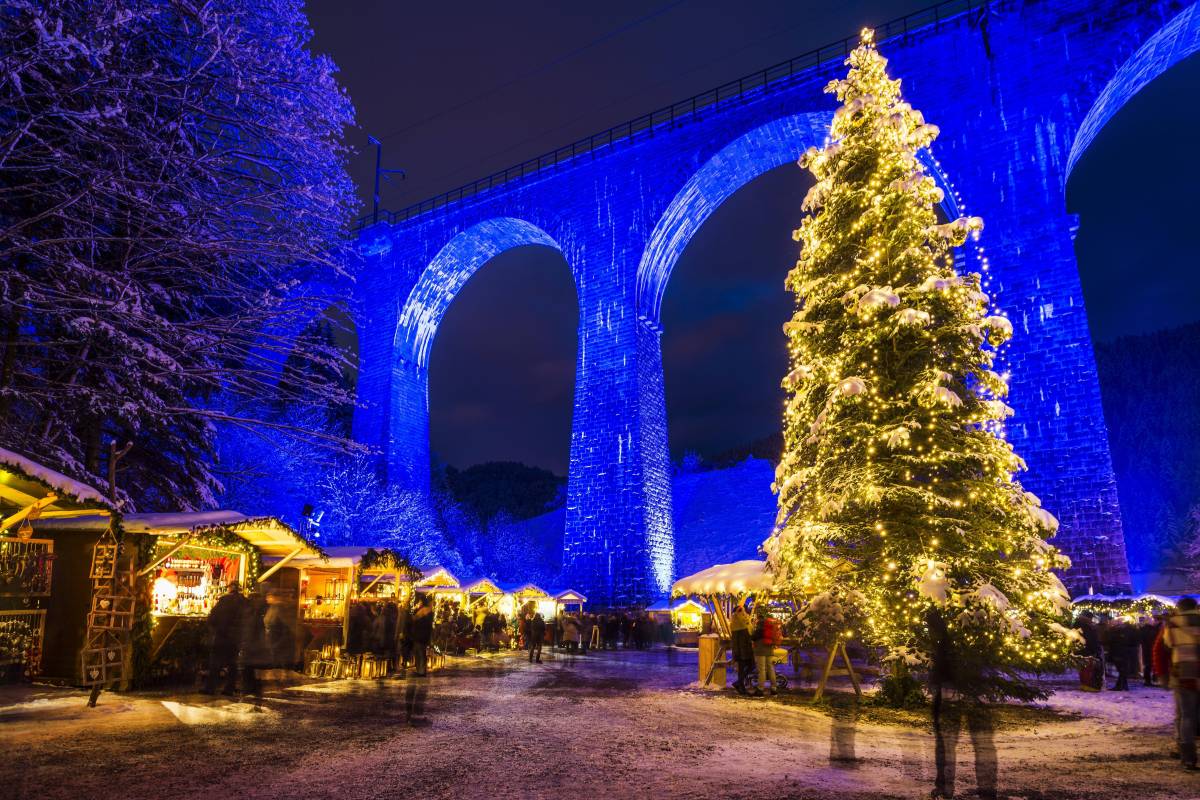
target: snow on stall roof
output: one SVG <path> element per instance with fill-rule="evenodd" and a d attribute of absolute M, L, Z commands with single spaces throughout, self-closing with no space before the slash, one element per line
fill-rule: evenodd
<path fill-rule="evenodd" d="M 671 595 L 690 594 L 702 595 L 725 594 L 739 594 L 769 590 L 773 586 L 774 576 L 768 571 L 766 562 L 758 560 L 745 560 L 727 564 L 719 564 L 674 582 Z"/>
<path fill-rule="evenodd" d="M 320 551 L 284 522 L 275 517 L 263 516 L 252 517 L 233 510 L 215 510 L 217 511 L 185 512 L 132 513 L 120 517 L 121 528 L 130 533 L 164 536 L 181 536 L 195 531 L 220 527 L 227 528 L 260 550 L 264 556 L 281 557 L 303 546 L 302 556 L 320 558 Z M 72 518 L 35 521 L 34 526 L 63 531 L 102 531 L 109 523 L 108 516 L 88 515 Z"/>
<path fill-rule="evenodd" d="M 132 513 L 123 516 L 121 524 L 124 529 L 132 533 L 153 533 L 159 535 L 184 534 L 199 528 L 227 525 L 245 522 L 252 518 L 239 512 L 228 510 L 218 510 L 199 512 L 170 512 Z"/>
<path fill-rule="evenodd" d="M 48 486 L 59 494 L 78 501 L 95 503 L 111 509 L 115 504 L 93 487 L 68 477 L 39 463 L 7 449 L 0 448 L 0 464 L 14 469 L 28 477 Z"/>
<path fill-rule="evenodd" d="M 1153 600 L 1167 606 L 1175 606 L 1182 595 L 1176 596 L 1171 596 L 1154 593 L 1143 593 L 1141 594 L 1121 594 L 1117 595 L 1099 594 L 1090 594 L 1077 597 L 1072 600 L 1073 604 L 1090 602 L 1107 603 L 1131 603 L 1148 599 Z"/>
<path fill-rule="evenodd" d="M 673 612 L 689 606 L 692 606 L 705 613 L 711 613 L 711 610 L 706 602 L 688 597 L 679 597 L 672 600 L 661 600 L 646 608 L 648 612 Z"/>

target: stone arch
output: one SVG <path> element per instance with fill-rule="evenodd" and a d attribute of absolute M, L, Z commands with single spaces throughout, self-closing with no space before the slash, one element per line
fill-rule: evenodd
<path fill-rule="evenodd" d="M 1138 48 L 1136 52 L 1122 64 L 1100 93 L 1078 128 L 1063 175 L 1064 188 L 1075 165 L 1103 128 L 1130 99 L 1156 78 L 1188 56 L 1200 49 L 1200 2 L 1189 6 L 1173 18 Z"/>
<path fill-rule="evenodd" d="M 428 488 L 430 458 L 429 437 L 428 371 L 431 348 L 439 326 L 451 304 L 470 278 L 488 261 L 513 248 L 529 245 L 546 246 L 562 254 L 562 249 L 556 240 L 539 227 L 527 221 L 511 217 L 498 217 L 479 222 L 458 233 L 446 243 L 421 273 L 399 310 L 392 346 L 392 379 L 388 421 L 387 468 L 389 479 L 420 490 Z"/>
<path fill-rule="evenodd" d="M 822 145 L 827 139 L 833 112 L 808 112 L 777 119 L 747 132 L 720 150 L 697 170 L 669 204 L 652 231 L 638 267 L 637 278 L 637 306 L 639 316 L 656 330 L 660 324 L 662 304 L 666 288 L 675 265 L 694 236 L 718 207 L 744 186 L 772 169 L 797 160 L 808 147 Z M 944 192 L 943 208 L 951 220 L 960 215 L 953 191 L 927 151 L 921 151 L 919 158 Z"/>
<path fill-rule="evenodd" d="M 420 368 L 427 369 L 429 355 L 437 328 L 453 300 L 478 269 L 491 259 L 510 249 L 527 245 L 543 245 L 562 253 L 558 243 L 540 228 L 526 221 L 510 217 L 502 217 L 482 221 L 459 233 L 442 248 L 421 274 L 400 311 L 394 343 L 397 358 L 406 360 Z"/>

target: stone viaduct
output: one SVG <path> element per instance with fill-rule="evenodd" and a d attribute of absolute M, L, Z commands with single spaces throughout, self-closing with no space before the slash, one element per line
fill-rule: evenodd
<path fill-rule="evenodd" d="M 429 484 L 428 374 L 431 345 L 448 307 L 473 273 L 506 249 L 534 244 L 561 251 L 574 277 L 580 312 L 564 559 L 568 581 L 596 602 L 619 602 L 663 595 L 673 578 L 671 480 L 663 386 L 660 309 L 675 262 L 707 217 L 740 187 L 824 140 L 834 101 L 821 91 L 857 40 L 852 37 L 402 211 L 364 220 L 359 238 L 366 268 L 355 290 L 361 363 L 355 437 L 384 451 L 389 479 L 421 486 Z M 1007 354 L 1015 410 L 1008 437 L 1030 465 L 1023 481 L 1062 522 L 1058 543 L 1075 561 L 1067 582 L 1075 587 L 1128 585 L 1120 514 L 1073 244 L 1076 222 L 1066 210 L 1065 185 L 1072 168 L 1106 122 L 1142 87 L 1200 46 L 1200 9 L 1172 0 L 1033 0 L 985 3 L 954 0 L 875 29 L 892 75 L 903 78 L 906 98 L 942 130 L 929 166 L 956 189 L 947 195 L 988 224 L 977 248 L 964 248 L 967 268 L 989 265 L 993 300 L 1014 322 L 1016 337 Z"/>

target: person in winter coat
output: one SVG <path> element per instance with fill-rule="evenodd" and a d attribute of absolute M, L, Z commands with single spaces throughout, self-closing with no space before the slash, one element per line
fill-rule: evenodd
<path fill-rule="evenodd" d="M 1185 769 L 1197 770 L 1196 734 L 1200 718 L 1200 613 L 1195 597 L 1182 597 L 1177 604 L 1177 611 L 1168 618 L 1165 625 L 1164 642 L 1170 650 L 1170 685 L 1175 694 L 1176 718 L 1176 733 L 1181 762 Z"/>
<path fill-rule="evenodd" d="M 578 619 L 573 615 L 565 615 L 562 619 L 562 644 L 569 652 L 576 652 L 579 646 L 580 626 Z"/>
<path fill-rule="evenodd" d="M 405 670 L 413 658 L 412 634 L 413 612 L 409 603 L 405 602 L 399 607 L 397 622 L 397 636 L 399 644 L 399 665 L 401 672 Z"/>
<path fill-rule="evenodd" d="M 382 651 L 388 661 L 389 665 L 394 665 L 397 659 L 398 651 L 398 641 L 397 634 L 399 611 L 396 602 L 389 602 L 384 606 L 381 616 L 383 620 L 383 644 Z"/>
<path fill-rule="evenodd" d="M 541 663 L 541 655 L 546 626 L 545 620 L 540 613 L 535 613 L 528 619 L 526 628 L 529 657 L 530 663 Z"/>
<path fill-rule="evenodd" d="M 1124 618 L 1118 618 L 1110 623 L 1108 634 L 1108 650 L 1109 660 L 1115 665 L 1118 675 L 1112 691 L 1129 691 L 1128 682 L 1130 675 L 1137 672 L 1137 661 L 1139 650 L 1136 631 Z"/>
<path fill-rule="evenodd" d="M 222 669 L 226 670 L 226 679 L 223 694 L 232 695 L 236 691 L 238 653 L 241 639 L 241 615 L 244 603 L 238 582 L 234 582 L 229 585 L 228 592 L 218 600 L 209 614 L 208 623 L 212 637 L 208 672 L 204 688 L 200 691 L 206 694 L 214 694 L 219 673 Z"/>
<path fill-rule="evenodd" d="M 412 629 L 413 652 L 415 673 L 416 677 L 423 677 L 427 675 L 428 655 L 428 649 L 433 638 L 434 616 L 431 596 L 427 595 L 421 595 L 416 612 L 413 616 Z"/>
<path fill-rule="evenodd" d="M 777 682 L 774 665 L 774 651 L 776 644 L 777 623 L 770 616 L 764 608 L 758 608 L 754 616 L 755 622 L 751 635 L 757 671 L 757 680 L 754 695 L 760 697 L 766 694 L 777 694 Z M 769 680 L 771 686 L 768 691 L 765 687 Z"/>
<path fill-rule="evenodd" d="M 610 614 L 606 622 L 606 647 L 614 650 L 618 648 L 620 636 L 621 624 L 621 619 L 619 614 Z"/>
<path fill-rule="evenodd" d="M 581 614 L 579 625 L 580 645 L 582 653 L 586 656 L 592 639 L 595 624 L 594 618 L 588 614 Z"/>
<path fill-rule="evenodd" d="M 481 639 L 480 646 L 480 650 L 486 649 L 489 651 L 494 651 L 496 642 L 498 625 L 497 616 L 494 612 L 489 611 L 483 615 L 480 626 L 480 633 Z"/>
<path fill-rule="evenodd" d="M 271 667 L 290 669 L 295 666 L 296 644 L 294 631 L 289 623 L 285 597 L 278 593 L 272 592 L 266 597 L 267 607 L 264 619 L 271 655 Z"/>
<path fill-rule="evenodd" d="M 751 676 L 754 665 L 754 649 L 751 637 L 751 619 L 743 606 L 738 604 L 730 620 L 732 656 L 737 665 L 737 680 L 732 686 L 738 693 L 744 695 L 748 693 L 747 686 L 747 681 Z"/>
<path fill-rule="evenodd" d="M 258 675 L 258 670 L 269 668 L 271 660 L 271 653 L 268 642 L 265 618 L 268 604 L 260 591 L 255 591 L 246 599 L 241 618 L 241 653 L 240 657 L 242 669 L 243 691 L 254 696 L 256 709 L 260 706 L 263 691 L 262 682 Z"/>

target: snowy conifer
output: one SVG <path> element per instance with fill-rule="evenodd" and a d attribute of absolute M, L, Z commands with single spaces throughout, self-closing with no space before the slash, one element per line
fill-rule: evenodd
<path fill-rule="evenodd" d="M 209 399 L 220 392 L 262 400 L 275 392 L 279 366 L 293 349 L 315 362 L 338 365 L 342 358 L 335 348 L 302 334 L 336 297 L 301 287 L 330 283 L 348 264 L 344 223 L 355 205 L 341 132 L 354 118 L 349 101 L 334 79 L 333 63 L 308 51 L 310 31 L 300 0 L 235 0 L 158 2 L 45 0 L 11 0 L 0 14 L 0 324 L 0 439 L 12 447 L 77 476 L 103 483 L 109 444 L 133 441 L 134 448 L 121 462 L 121 482 L 143 508 L 209 507 L 219 486 L 211 471 L 213 423 L 229 416 Z M 312 369 L 283 388 L 292 400 L 345 403 L 351 398 Z"/>
<path fill-rule="evenodd" d="M 939 132 L 906 102 L 866 30 L 861 44 L 848 58 L 849 74 L 826 87 L 842 104 L 834 116 L 829 144 L 809 150 L 800 161 L 817 179 L 804 202 L 805 219 L 796 234 L 802 254 L 786 282 L 797 298 L 795 316 L 785 325 L 791 360 L 784 425 L 785 448 L 776 476 L 779 510 L 776 532 L 764 546 L 779 580 L 808 596 L 829 591 L 862 604 L 863 631 L 845 631 L 917 662 L 929 658 L 931 613 L 945 621 L 962 658 L 986 673 L 992 695 L 1028 696 L 1019 672 L 1052 668 L 1070 651 L 1075 635 L 1060 624 L 1069 597 L 1054 571 L 1070 564 L 1042 538 L 1053 534 L 1058 523 L 1013 477 L 1025 465 L 1002 436 L 1002 421 L 1013 412 L 1004 402 L 1006 380 L 992 370 L 995 350 L 1013 334 L 1008 319 L 991 313 L 977 274 L 956 274 L 952 252 L 983 224 L 970 216 L 939 225 L 935 207 L 944 197 L 916 156 Z"/>

